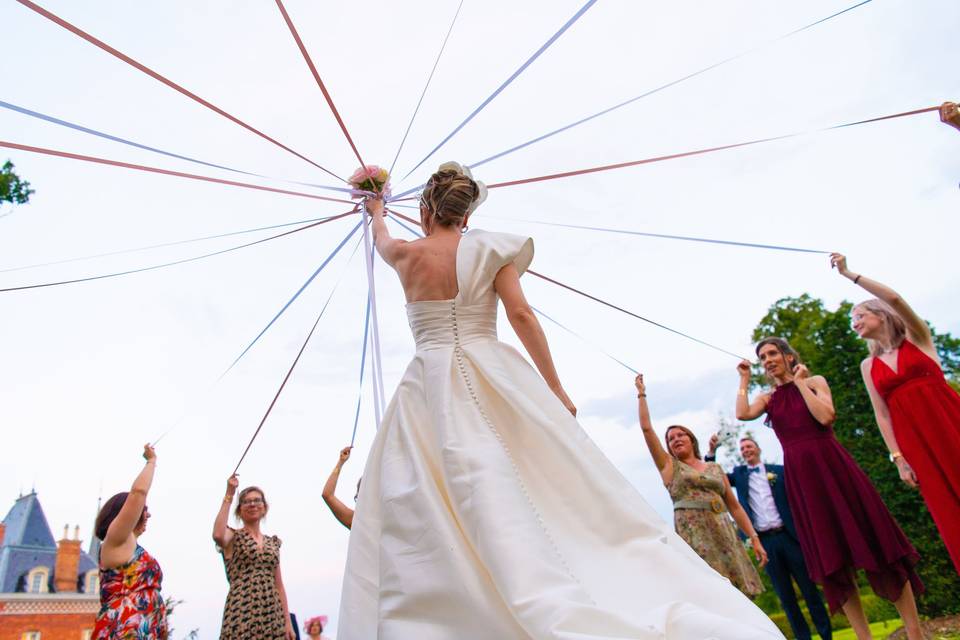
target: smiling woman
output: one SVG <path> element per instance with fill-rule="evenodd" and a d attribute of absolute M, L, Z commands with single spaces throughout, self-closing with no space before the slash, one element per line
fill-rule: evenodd
<path fill-rule="evenodd" d="M 264 536 L 259 528 L 269 509 L 263 490 L 255 486 L 248 486 L 240 492 L 234 514 L 244 525 L 237 530 L 227 526 L 227 518 L 238 484 L 235 473 L 227 480 L 227 490 L 214 524 L 213 538 L 221 551 L 230 587 L 224 608 L 220 639 L 225 640 L 240 640 L 250 638 L 269 640 L 292 640 L 296 635 L 290 620 L 286 594 L 281 575 L 279 560 L 281 541 L 278 536 Z"/>
<path fill-rule="evenodd" d="M 746 595 L 752 597 L 764 591 L 761 579 L 745 550 L 738 540 L 731 519 L 731 516 L 750 541 L 761 567 L 767 563 L 766 553 L 752 524 L 731 490 L 726 474 L 715 462 L 704 462 L 701 458 L 698 440 L 690 429 L 681 425 L 673 425 L 667 428 L 664 437 L 664 446 L 660 444 L 652 425 L 643 375 L 637 375 L 635 383 L 638 394 L 639 418 L 645 441 L 674 505 L 674 526 L 681 538 L 708 564 Z"/>
<path fill-rule="evenodd" d="M 836 416 L 830 387 L 823 376 L 811 374 L 794 349 L 783 338 L 769 337 L 760 341 L 756 348 L 758 359 L 775 386 L 772 392 L 761 393 L 751 404 L 747 393 L 750 377 L 750 362 L 744 361 L 737 366 L 741 379 L 736 401 L 737 419 L 750 421 L 764 414 L 783 446 L 786 490 L 802 553 L 811 578 L 822 586 L 831 611 L 842 609 L 860 638 L 869 638 L 868 622 L 861 603 L 856 578 L 857 571 L 863 569 L 875 593 L 896 605 L 911 640 L 922 638 L 914 596 L 925 590 L 915 569 L 919 556 L 887 509 L 868 477 L 834 435 L 833 426 Z"/>

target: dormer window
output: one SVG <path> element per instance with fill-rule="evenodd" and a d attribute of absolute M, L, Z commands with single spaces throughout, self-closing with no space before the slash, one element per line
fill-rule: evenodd
<path fill-rule="evenodd" d="M 89 594 L 96 594 L 99 589 L 99 573 L 96 569 L 86 572 L 84 580 L 84 593 Z"/>
<path fill-rule="evenodd" d="M 27 591 L 34 594 L 47 593 L 49 590 L 49 569 L 46 567 L 37 567 L 28 572 L 26 583 Z"/>

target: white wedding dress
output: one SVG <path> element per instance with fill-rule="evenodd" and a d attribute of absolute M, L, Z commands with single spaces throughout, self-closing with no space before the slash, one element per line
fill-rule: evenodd
<path fill-rule="evenodd" d="M 594 444 L 534 370 L 515 349 L 496 340 L 497 297 L 492 284 L 499 269 L 512 261 L 522 274 L 533 258 L 532 240 L 512 235 L 473 230 L 461 238 L 456 259 L 459 294 L 452 300 L 412 302 L 406 306 L 417 350 L 387 409 L 366 464 L 351 533 L 339 620 L 338 640 L 691 639 L 753 640 L 783 638 L 775 625 L 739 591 L 702 561 L 659 517 Z"/>

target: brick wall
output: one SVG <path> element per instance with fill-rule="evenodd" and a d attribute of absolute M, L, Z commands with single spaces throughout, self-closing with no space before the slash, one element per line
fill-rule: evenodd
<path fill-rule="evenodd" d="M 93 629 L 95 616 L 91 614 L 43 614 L 3 615 L 0 609 L 0 637 L 4 640 L 19 640 L 23 634 L 29 631 L 40 631 L 42 640 L 82 640 L 84 631 Z"/>

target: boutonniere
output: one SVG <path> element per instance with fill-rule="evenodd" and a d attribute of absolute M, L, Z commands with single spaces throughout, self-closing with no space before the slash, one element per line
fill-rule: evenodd
<path fill-rule="evenodd" d="M 768 481 L 771 486 L 775 484 L 778 478 L 778 474 L 771 472 L 767 472 L 766 477 Z"/>

